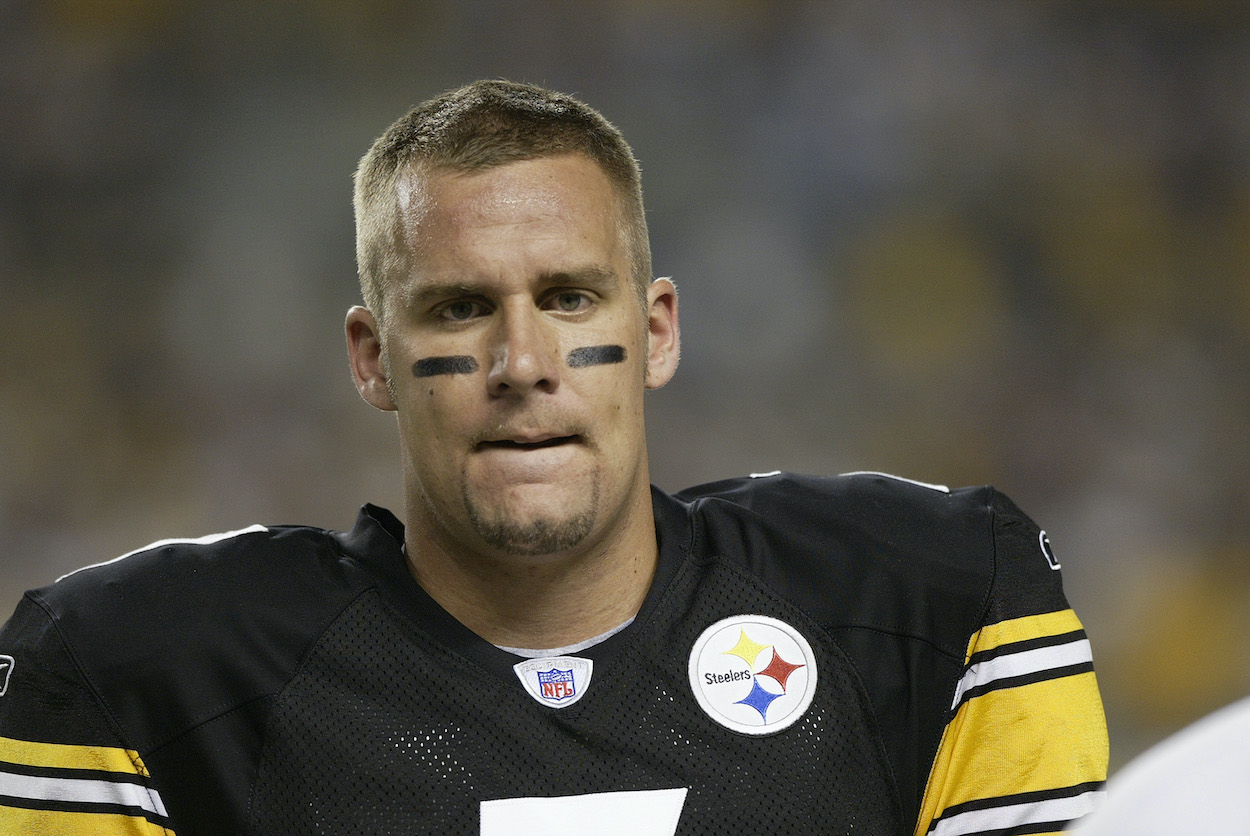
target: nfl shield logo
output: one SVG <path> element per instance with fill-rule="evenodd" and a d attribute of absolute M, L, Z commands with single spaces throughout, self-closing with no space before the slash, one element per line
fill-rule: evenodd
<path fill-rule="evenodd" d="M 569 670 L 552 669 L 548 671 L 536 671 L 542 697 L 549 700 L 560 701 L 574 697 L 576 693 L 573 671 Z"/>
<path fill-rule="evenodd" d="M 593 663 L 590 659 L 570 656 L 531 658 L 514 665 L 514 670 L 525 689 L 534 700 L 552 709 L 565 709 L 584 697 L 591 682 Z"/>

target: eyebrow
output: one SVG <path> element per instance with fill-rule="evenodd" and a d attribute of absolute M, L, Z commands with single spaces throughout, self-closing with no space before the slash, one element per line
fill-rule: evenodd
<path fill-rule="evenodd" d="M 616 287 L 618 273 L 609 267 L 590 265 L 569 270 L 561 270 L 544 273 L 538 277 L 542 287 L 586 287 L 606 296 Z M 403 296 L 408 307 L 420 307 L 437 300 L 490 295 L 491 285 L 487 282 L 464 281 L 422 283 L 412 288 Z"/>
<path fill-rule="evenodd" d="M 597 290 L 605 291 L 615 286 L 617 279 L 617 273 L 609 267 L 590 266 L 570 271 L 559 271 L 541 276 L 545 283 L 554 286 L 569 284 L 589 286 Z"/>

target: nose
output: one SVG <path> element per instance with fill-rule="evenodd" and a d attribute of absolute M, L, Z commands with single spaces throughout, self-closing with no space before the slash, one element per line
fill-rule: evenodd
<path fill-rule="evenodd" d="M 491 349 L 491 365 L 487 379 L 488 387 L 492 395 L 499 397 L 520 397 L 536 390 L 553 393 L 559 384 L 560 366 L 557 340 L 550 324 L 545 322 L 543 313 L 527 300 L 510 301 L 503 306 L 497 321 Z"/>

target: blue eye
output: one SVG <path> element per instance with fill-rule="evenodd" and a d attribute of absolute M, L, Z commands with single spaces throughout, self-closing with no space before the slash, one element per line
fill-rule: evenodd
<path fill-rule="evenodd" d="M 564 292 L 556 295 L 553 300 L 556 308 L 563 312 L 575 312 L 581 309 L 590 302 L 584 294 L 577 292 Z"/>
<path fill-rule="evenodd" d="M 481 304 L 473 300 L 455 300 L 444 306 L 438 313 L 441 318 L 454 321 L 466 321 L 481 313 Z"/>

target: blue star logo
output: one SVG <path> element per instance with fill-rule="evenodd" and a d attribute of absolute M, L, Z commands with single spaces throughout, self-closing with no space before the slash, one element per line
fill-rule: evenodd
<path fill-rule="evenodd" d="M 735 703 L 746 705 L 758 711 L 762 719 L 766 720 L 766 713 L 770 704 L 783 695 L 770 692 L 760 686 L 757 678 L 752 681 L 752 689 L 748 695 Z"/>

